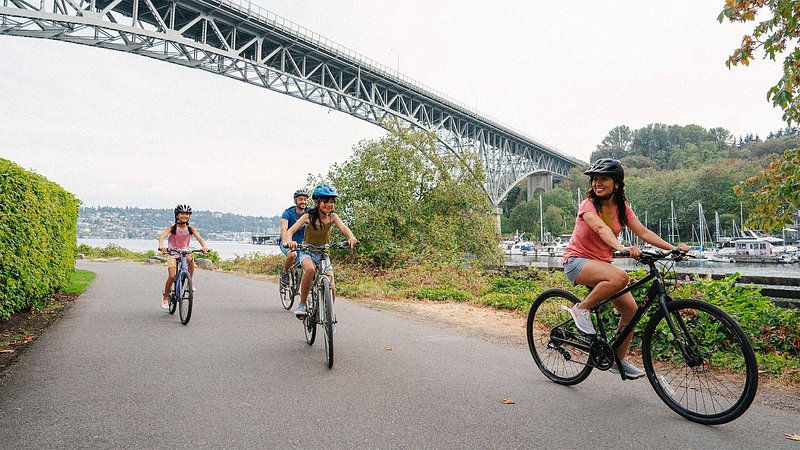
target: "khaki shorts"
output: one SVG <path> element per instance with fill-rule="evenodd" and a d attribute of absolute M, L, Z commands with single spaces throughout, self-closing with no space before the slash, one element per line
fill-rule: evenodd
<path fill-rule="evenodd" d="M 167 267 L 170 268 L 177 268 L 177 266 L 180 260 L 180 258 L 176 258 L 172 256 L 168 256 L 167 261 Z M 187 255 L 187 264 L 190 264 L 192 261 L 192 255 Z"/>

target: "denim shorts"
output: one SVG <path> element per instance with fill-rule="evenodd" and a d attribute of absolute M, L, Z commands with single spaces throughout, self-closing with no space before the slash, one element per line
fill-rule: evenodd
<path fill-rule="evenodd" d="M 301 265 L 305 259 L 310 258 L 316 265 L 322 263 L 321 265 L 324 270 L 332 270 L 333 268 L 330 258 L 326 256 L 323 261 L 321 252 L 313 252 L 298 250 L 296 259 L 297 263 Z"/>
<path fill-rule="evenodd" d="M 583 267 L 590 259 L 586 258 L 574 257 L 569 257 L 567 261 L 564 265 L 564 272 L 567 277 L 573 284 L 577 284 L 576 280 Z"/>

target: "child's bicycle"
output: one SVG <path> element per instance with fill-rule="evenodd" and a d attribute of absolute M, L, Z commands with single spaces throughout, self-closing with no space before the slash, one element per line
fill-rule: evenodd
<path fill-rule="evenodd" d="M 298 245 L 297 249 L 312 252 L 317 252 L 321 253 L 320 263 L 315 263 L 316 270 L 306 307 L 306 315 L 303 319 L 303 324 L 306 341 L 309 345 L 313 345 L 316 336 L 317 324 L 321 325 L 323 329 L 327 364 L 328 368 L 332 368 L 334 361 L 334 353 L 333 336 L 336 324 L 336 320 L 333 308 L 333 298 L 330 278 L 324 274 L 330 268 L 328 264 L 329 250 L 349 248 L 348 240 L 336 243 L 319 246 L 303 243 Z"/>
<path fill-rule="evenodd" d="M 642 335 L 642 357 L 647 378 L 659 397 L 674 411 L 691 421 L 711 425 L 727 423 L 742 415 L 748 408 L 756 395 L 758 380 L 758 369 L 752 345 L 741 328 L 730 316 L 714 305 L 695 299 L 673 299 L 667 294 L 664 277 L 670 273 L 674 262 L 686 256 L 680 252 L 643 251 L 637 261 L 649 267 L 650 274 L 592 308 L 597 335 L 586 335 L 578 330 L 570 314 L 562 306 L 571 307 L 580 300 L 567 290 L 551 289 L 544 292 L 532 303 L 527 322 L 527 335 L 530 351 L 537 365 L 546 377 L 559 384 L 574 385 L 584 380 L 594 368 L 607 371 L 614 364 L 621 368 L 616 349 L 632 333 L 647 310 L 655 305 Z M 622 331 L 615 334 L 617 316 L 613 315 L 610 301 L 652 280 L 651 284 L 632 319 Z M 622 379 L 626 379 L 625 370 L 618 370 Z"/>
<path fill-rule="evenodd" d="M 188 268 L 187 255 L 202 252 L 202 250 L 178 250 L 169 248 L 167 254 L 178 254 L 181 256 L 179 265 L 172 288 L 169 295 L 168 312 L 173 315 L 177 307 L 179 311 L 180 320 L 182 324 L 186 325 L 190 321 L 192 310 L 193 297 L 192 280 Z"/>
<path fill-rule="evenodd" d="M 279 283 L 279 289 L 282 305 L 287 310 L 291 309 L 295 299 L 298 294 L 303 271 L 301 266 L 295 260 L 288 272 L 289 278 L 289 283 L 286 285 Z"/>

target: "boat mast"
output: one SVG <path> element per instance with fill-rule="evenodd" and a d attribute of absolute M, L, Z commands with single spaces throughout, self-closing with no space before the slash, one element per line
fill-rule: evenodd
<path fill-rule="evenodd" d="M 704 238 L 705 232 L 704 234 L 703 218 L 702 205 L 698 200 L 699 227 L 698 234 L 699 235 L 700 251 L 704 251 Z"/>
<path fill-rule="evenodd" d="M 674 204 L 671 200 L 671 215 L 669 219 L 670 220 L 669 225 L 669 237 L 670 241 L 674 243 L 679 241 L 679 236 L 677 230 L 676 223 L 676 219 L 674 209 Z"/>

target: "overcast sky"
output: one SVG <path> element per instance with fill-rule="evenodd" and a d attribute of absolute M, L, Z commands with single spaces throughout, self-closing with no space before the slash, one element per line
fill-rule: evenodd
<path fill-rule="evenodd" d="M 724 61 L 752 26 L 716 22 L 724 1 L 468 1 L 442 0 L 432 1 L 258 0 L 255 4 L 391 68 L 399 65 L 400 72 L 572 156 L 585 161 L 611 129 L 621 124 L 637 129 L 652 123 L 724 127 L 737 136 L 755 132 L 762 137 L 784 126 L 780 111 L 766 101 L 766 92 L 780 77 L 780 64 L 758 59 L 749 67 L 726 68 Z M 380 138 L 384 130 L 345 114 L 221 76 L 140 56 L 61 42 L 0 35 L 0 155 L 40 174 L 70 190 L 88 206 L 126 206 L 168 208 L 187 202 L 197 209 L 272 217 L 291 204 L 291 192 L 304 185 L 307 173 L 326 173 L 331 164 L 347 160 L 359 140 Z"/>

